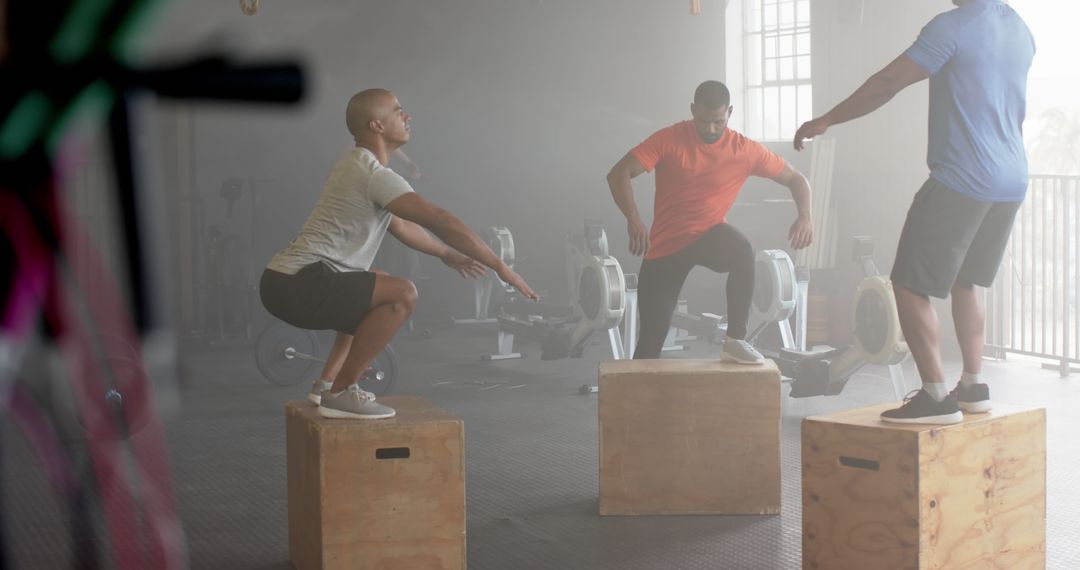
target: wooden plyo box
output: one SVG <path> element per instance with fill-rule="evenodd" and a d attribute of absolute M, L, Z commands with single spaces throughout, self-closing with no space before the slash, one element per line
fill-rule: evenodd
<path fill-rule="evenodd" d="M 995 404 L 992 413 L 966 415 L 963 423 L 947 426 L 885 424 L 878 419 L 881 412 L 897 404 L 878 406 L 805 419 L 802 426 L 803 569 L 1043 569 L 1045 565 L 1045 501 L 1046 455 L 1045 410 Z"/>
<path fill-rule="evenodd" d="M 727 363 L 714 359 L 658 359 L 602 362 L 599 368 L 599 512 L 603 515 L 692 514 L 775 514 L 780 512 L 780 374 L 773 362 L 752 366 Z"/>
<path fill-rule="evenodd" d="M 460 419 L 416 396 L 393 396 L 379 399 L 397 411 L 395 418 L 376 420 L 325 419 L 318 415 L 316 406 L 304 402 L 289 402 L 286 407 L 289 545 L 291 561 L 298 570 L 420 570 L 457 570 L 465 568 L 465 516 L 463 426 Z"/>

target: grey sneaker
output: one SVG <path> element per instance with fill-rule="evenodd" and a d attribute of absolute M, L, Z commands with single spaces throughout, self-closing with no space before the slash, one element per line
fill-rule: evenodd
<path fill-rule="evenodd" d="M 320 405 L 322 392 L 330 390 L 333 382 L 328 382 L 317 379 L 313 383 L 312 387 L 307 396 L 308 400 L 315 405 Z"/>
<path fill-rule="evenodd" d="M 354 383 L 343 391 L 337 394 L 327 391 L 322 392 L 319 412 L 322 417 L 328 418 L 351 419 L 380 419 L 393 417 L 396 413 L 394 409 L 376 402 L 372 394 L 361 389 Z"/>
<path fill-rule="evenodd" d="M 748 341 L 731 338 L 727 338 L 724 343 L 721 353 L 721 360 L 743 364 L 764 364 L 764 358 Z"/>
<path fill-rule="evenodd" d="M 321 401 L 322 392 L 330 390 L 332 386 L 332 382 L 324 381 L 320 379 L 315 380 L 311 389 L 308 394 L 308 400 L 315 405 L 319 405 Z M 371 400 L 375 400 L 375 394 L 362 390 L 361 391 L 370 396 Z"/>

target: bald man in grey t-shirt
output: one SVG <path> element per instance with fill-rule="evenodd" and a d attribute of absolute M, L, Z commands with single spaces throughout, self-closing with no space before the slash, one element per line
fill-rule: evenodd
<path fill-rule="evenodd" d="M 296 237 L 270 260 L 260 282 L 261 301 L 271 314 L 299 328 L 336 330 L 338 334 L 320 378 L 315 381 L 308 398 L 319 406 L 323 417 L 370 419 L 393 417 L 395 410 L 375 402 L 374 396 L 356 386 L 356 379 L 368 368 L 410 315 L 417 301 L 416 288 L 409 280 L 369 270 L 387 230 L 408 247 L 437 257 L 464 277 L 479 277 L 487 266 L 529 299 L 538 299 L 527 283 L 487 247 L 459 218 L 421 198 L 402 177 L 386 167 L 392 152 L 409 141 L 409 117 L 391 92 L 374 88 L 352 96 L 345 119 L 357 147 L 335 164 L 313 211 Z"/>
<path fill-rule="evenodd" d="M 402 177 L 386 166 L 382 165 L 372 151 L 363 147 L 356 147 L 335 164 L 313 211 L 298 234 L 286 248 L 276 254 L 267 267 L 284 274 L 294 274 L 312 263 L 324 261 L 337 271 L 368 271 L 393 218 L 386 206 L 397 198 L 414 191 Z"/>

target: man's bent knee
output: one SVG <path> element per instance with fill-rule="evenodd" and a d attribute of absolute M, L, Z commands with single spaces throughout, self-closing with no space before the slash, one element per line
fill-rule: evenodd
<path fill-rule="evenodd" d="M 413 282 L 407 279 L 401 278 L 393 278 L 394 280 L 392 288 L 387 300 L 392 305 L 411 314 L 416 305 L 418 300 L 418 292 Z"/>
<path fill-rule="evenodd" d="M 413 282 L 407 279 L 386 275 L 378 275 L 372 301 L 372 306 L 385 305 L 390 305 L 410 313 L 415 308 L 418 298 L 418 292 Z"/>
<path fill-rule="evenodd" d="M 415 285 L 412 281 L 406 279 L 402 279 L 402 284 L 399 289 L 395 303 L 401 306 L 410 313 L 414 310 L 418 301 L 418 291 Z"/>

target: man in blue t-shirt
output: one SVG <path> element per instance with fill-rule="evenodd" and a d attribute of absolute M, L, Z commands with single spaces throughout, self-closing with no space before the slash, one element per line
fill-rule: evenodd
<path fill-rule="evenodd" d="M 1028 171 L 1021 130 L 1025 114 L 1027 77 L 1035 51 L 1034 39 L 1024 21 L 1002 0 L 952 0 L 957 8 L 937 16 L 925 26 L 912 46 L 828 113 L 801 126 L 794 137 L 795 149 L 802 150 L 803 141 L 824 133 L 831 126 L 855 119 L 876 110 L 909 85 L 930 78 L 928 167 L 931 175 L 915 197 L 904 226 L 891 275 L 902 329 L 924 384 L 921 390 L 901 407 L 883 412 L 882 419 L 887 422 L 949 424 L 963 421 L 962 412 L 989 412 L 989 386 L 979 381 L 984 331 L 984 313 L 974 286 L 990 287 L 1004 253 L 1015 215 L 1027 192 Z M 950 392 L 942 371 L 937 317 L 928 297 L 946 298 L 950 293 L 957 334 L 965 366 L 959 385 Z"/>

